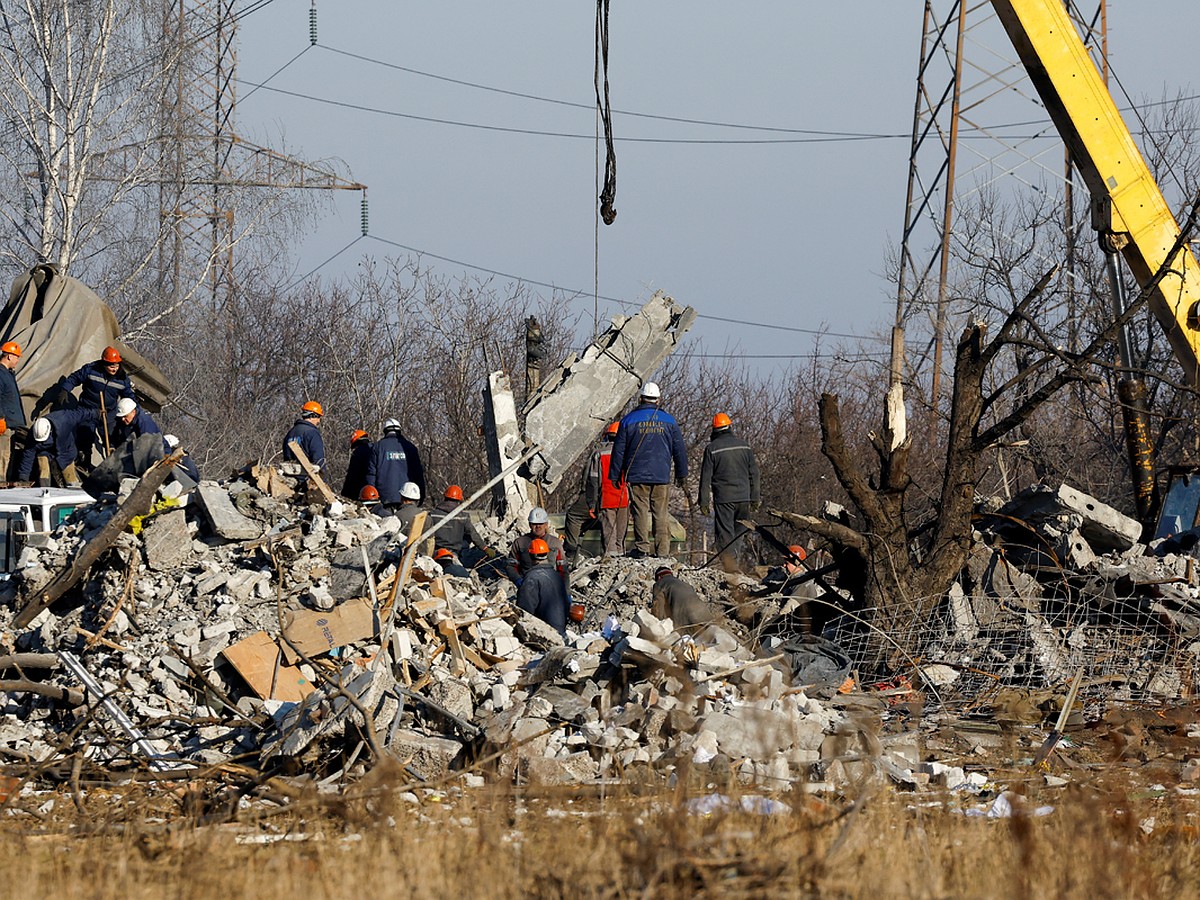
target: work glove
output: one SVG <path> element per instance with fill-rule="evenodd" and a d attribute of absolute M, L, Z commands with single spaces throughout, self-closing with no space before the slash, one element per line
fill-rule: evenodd
<path fill-rule="evenodd" d="M 675 485 L 682 490 L 685 486 L 686 480 L 683 476 L 678 476 L 675 481 Z"/>
<path fill-rule="evenodd" d="M 593 508 L 589 508 L 587 512 L 588 518 L 596 518 L 596 514 Z"/>
<path fill-rule="evenodd" d="M 70 393 L 65 390 L 59 390 L 54 398 L 53 405 L 56 407 L 61 407 L 67 405 L 70 399 Z"/>
<path fill-rule="evenodd" d="M 761 506 L 761 501 L 757 500 L 752 500 L 749 505 L 749 509 L 751 513 L 757 512 Z"/>
<path fill-rule="evenodd" d="M 708 503 L 704 503 L 699 505 L 699 510 L 701 514 L 706 516 L 709 515 L 710 507 Z"/>
<path fill-rule="evenodd" d="M 498 556 L 498 552 L 495 548 L 487 547 L 484 551 L 485 557 L 489 559 L 493 559 Z"/>

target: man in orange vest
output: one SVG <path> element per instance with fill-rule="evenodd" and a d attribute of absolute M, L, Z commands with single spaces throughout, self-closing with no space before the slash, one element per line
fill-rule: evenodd
<path fill-rule="evenodd" d="M 574 565 L 578 551 L 581 535 L 598 524 L 601 531 L 602 554 L 607 557 L 623 555 L 629 515 L 629 493 L 627 484 L 623 481 L 617 487 L 609 480 L 612 448 L 619 426 L 619 421 L 608 426 L 584 470 L 582 488 L 579 496 L 566 514 L 564 542 L 569 564 Z"/>

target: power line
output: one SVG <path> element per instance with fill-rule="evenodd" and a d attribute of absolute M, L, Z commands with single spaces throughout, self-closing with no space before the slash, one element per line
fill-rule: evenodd
<path fill-rule="evenodd" d="M 597 295 L 592 291 L 568 288 L 552 283 L 532 279 L 430 252 L 371 234 L 370 238 L 381 243 L 416 254 L 504 278 L 573 295 L 568 299 L 581 298 L 595 298 L 627 308 L 640 307 L 637 303 L 605 295 Z M 883 342 L 891 339 L 846 333 L 729 318 L 698 313 L 697 318 L 731 324 L 826 337 Z"/>

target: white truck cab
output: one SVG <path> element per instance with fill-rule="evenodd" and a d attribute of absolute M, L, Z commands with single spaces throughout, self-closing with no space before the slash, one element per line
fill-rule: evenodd
<path fill-rule="evenodd" d="M 32 487 L 0 489 L 0 574 L 12 573 L 20 555 L 22 536 L 32 533 L 55 531 L 70 514 L 80 507 L 92 504 L 95 499 L 84 490 L 69 488 L 51 488 Z"/>

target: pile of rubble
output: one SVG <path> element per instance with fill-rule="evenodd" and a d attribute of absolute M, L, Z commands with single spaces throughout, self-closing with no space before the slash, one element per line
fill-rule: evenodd
<path fill-rule="evenodd" d="M 510 583 L 448 577 L 427 555 L 409 554 L 397 520 L 352 505 L 307 506 L 287 497 L 291 485 L 274 470 L 259 466 L 227 484 L 204 482 L 181 503 L 176 491 L 160 491 L 151 513 L 134 519 L 73 591 L 19 629 L 11 627 L 22 610 L 101 535 L 134 485 L 77 513 L 61 530 L 28 544 L 0 617 L 7 655 L 0 664 L 21 677 L 1 686 L 0 756 L 37 764 L 80 752 L 94 769 L 210 767 L 234 760 L 267 770 L 298 769 L 323 777 L 343 775 L 358 763 L 388 752 L 406 765 L 414 778 L 431 782 L 484 757 L 496 757 L 500 774 L 559 784 L 622 776 L 639 765 L 667 773 L 681 763 L 782 782 L 809 778 L 825 744 L 846 718 L 837 707 L 792 687 L 787 656 L 769 646 L 754 652 L 738 636 L 717 626 L 685 638 L 648 612 L 655 560 L 590 561 L 576 572 L 575 593 L 590 598 L 590 619 L 567 638 L 515 607 Z"/>

